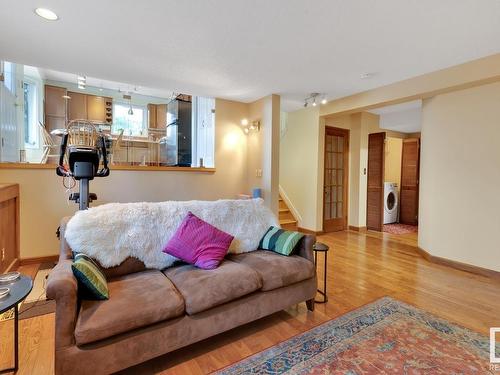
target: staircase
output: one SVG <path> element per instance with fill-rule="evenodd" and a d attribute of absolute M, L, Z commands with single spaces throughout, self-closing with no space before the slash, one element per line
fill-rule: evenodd
<path fill-rule="evenodd" d="M 297 231 L 298 228 L 297 221 L 286 204 L 280 196 L 279 199 L 279 222 L 281 227 L 286 230 Z"/>

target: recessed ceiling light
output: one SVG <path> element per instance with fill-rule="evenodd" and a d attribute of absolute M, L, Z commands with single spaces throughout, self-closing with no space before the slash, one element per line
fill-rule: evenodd
<path fill-rule="evenodd" d="M 323 98 L 321 102 L 321 104 L 324 104 L 322 105 L 327 104 L 327 99 L 325 98 Z"/>
<path fill-rule="evenodd" d="M 363 79 L 368 79 L 373 77 L 377 74 L 376 73 L 370 72 L 366 73 L 361 74 L 360 78 Z"/>
<path fill-rule="evenodd" d="M 50 10 L 45 8 L 36 8 L 35 11 L 36 14 L 41 17 L 47 20 L 54 21 L 59 19 L 59 17 L 57 15 L 57 14 Z"/>

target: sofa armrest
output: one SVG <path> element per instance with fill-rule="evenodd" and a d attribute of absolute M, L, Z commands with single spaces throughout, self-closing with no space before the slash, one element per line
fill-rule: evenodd
<path fill-rule="evenodd" d="M 47 281 L 46 292 L 47 297 L 56 301 L 55 343 L 56 349 L 66 347 L 74 344 L 74 332 L 77 318 L 78 304 L 77 294 L 78 290 L 77 281 L 73 274 L 71 267 L 72 261 L 69 259 L 60 259 L 58 263 L 50 273 Z"/>
<path fill-rule="evenodd" d="M 301 240 L 298 245 L 297 251 L 297 255 L 309 260 L 314 263 L 314 261 L 313 246 L 316 241 L 316 236 L 314 235 L 306 234 Z"/>

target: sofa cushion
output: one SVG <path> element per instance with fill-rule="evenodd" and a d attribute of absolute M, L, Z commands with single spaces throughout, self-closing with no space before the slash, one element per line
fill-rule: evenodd
<path fill-rule="evenodd" d="M 262 282 L 257 272 L 244 265 L 225 260 L 216 269 L 210 270 L 205 270 L 197 268 L 191 265 L 186 265 L 170 268 L 163 271 L 182 295 L 185 301 L 185 305 L 186 313 L 190 315 L 198 313 L 246 295 L 262 288 Z"/>
<path fill-rule="evenodd" d="M 145 271 L 126 275 L 108 281 L 109 299 L 102 301 L 95 301 L 85 300 L 81 301 L 81 305 L 75 329 L 75 339 L 77 345 L 90 343 L 155 323 L 183 315 L 184 309 L 184 301 L 172 283 L 160 271 L 154 270 Z"/>
<path fill-rule="evenodd" d="M 173 236 L 162 251 L 191 264 L 203 269 L 212 269 L 216 268 L 224 258 L 234 237 L 222 231 L 202 220 L 189 211 L 177 230 Z"/>
<path fill-rule="evenodd" d="M 269 251 L 263 250 L 259 250 L 249 253 L 234 255 L 230 255 L 229 258 L 232 261 L 249 267 L 256 271 L 261 277 L 263 282 L 262 291 L 268 291 L 282 287 L 308 279 L 314 276 L 315 270 L 314 264 L 310 261 L 297 255 L 285 256 Z"/>

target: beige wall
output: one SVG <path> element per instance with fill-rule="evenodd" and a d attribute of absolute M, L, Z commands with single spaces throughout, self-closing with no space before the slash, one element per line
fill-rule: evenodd
<path fill-rule="evenodd" d="M 368 134 L 384 131 L 392 137 L 404 138 L 405 134 L 379 129 L 379 116 L 368 112 L 328 117 L 320 117 L 318 108 L 312 107 L 296 111 L 288 114 L 286 130 L 280 144 L 280 170 L 279 179 L 282 190 L 292 204 L 292 209 L 298 212 L 297 218 L 300 227 L 316 231 L 322 230 L 323 221 L 324 143 L 325 126 L 342 128 L 350 131 L 349 142 L 348 225 L 359 227 L 366 227 L 366 206 L 367 178 L 366 173 L 368 153 Z"/>
<path fill-rule="evenodd" d="M 385 105 L 401 103 L 417 99 L 429 98 L 436 95 L 469 87 L 482 85 L 496 81 L 500 81 L 500 53 L 483 58 L 441 70 L 405 80 L 332 101 L 321 107 L 320 115 L 326 115 L 352 113 L 384 106 Z"/>
<path fill-rule="evenodd" d="M 281 138 L 280 147 L 280 154 L 279 183 L 284 193 L 294 207 L 290 207 L 295 214 L 300 227 L 312 230 L 320 230 L 321 224 L 317 218 L 317 203 L 320 199 L 316 183 L 319 171 L 318 165 L 319 151 L 318 145 L 319 135 L 319 108 L 312 107 L 287 113 L 286 130 Z"/>
<path fill-rule="evenodd" d="M 253 102 L 248 105 L 248 117 L 249 121 L 260 121 L 261 127 L 259 132 L 250 132 L 247 137 L 248 141 L 247 166 L 247 182 L 250 190 L 254 188 L 261 188 L 264 200 L 274 213 L 278 214 L 279 177 L 280 107 L 280 99 L 278 95 L 270 95 Z"/>
<path fill-rule="evenodd" d="M 394 182 L 398 184 L 398 191 L 401 179 L 402 145 L 402 138 L 386 137 L 385 152 L 384 178 L 385 182 Z"/>
<path fill-rule="evenodd" d="M 108 178 L 98 178 L 91 182 L 91 191 L 97 193 L 99 200 L 95 203 L 176 200 L 234 198 L 241 193 L 249 193 L 248 175 L 247 138 L 242 131 L 240 123 L 241 119 L 248 116 L 248 104 L 216 99 L 216 127 L 215 154 L 216 172 L 212 174 L 189 172 L 161 171 L 112 171 Z M 28 258 L 57 254 L 58 245 L 55 232 L 61 218 L 76 211 L 76 205 L 67 201 L 68 195 L 62 185 L 61 178 L 57 177 L 54 170 L 10 169 L 0 169 L 0 181 L 19 183 L 21 194 L 21 258 Z M 276 126 L 279 132 L 279 116 Z M 276 99 L 269 101 L 275 104 Z"/>
<path fill-rule="evenodd" d="M 423 109 L 420 187 L 419 238 L 419 246 L 433 255 L 494 270 L 500 271 L 500 243 L 497 236 L 500 228 L 500 83 L 496 83 L 441 95 L 424 101 Z"/>

